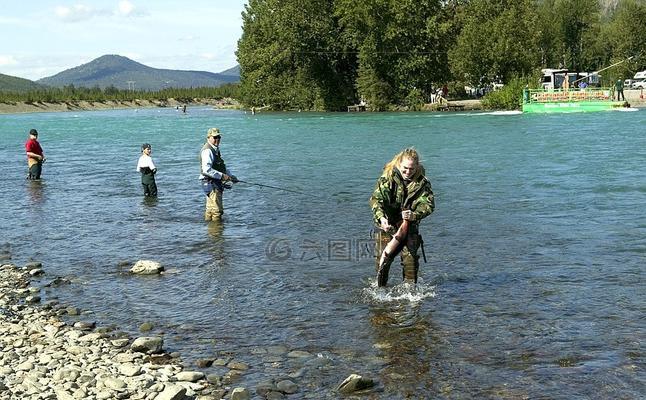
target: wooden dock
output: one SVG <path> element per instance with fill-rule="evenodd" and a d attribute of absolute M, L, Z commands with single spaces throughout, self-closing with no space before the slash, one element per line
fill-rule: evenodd
<path fill-rule="evenodd" d="M 461 104 L 447 104 L 438 108 L 439 111 L 463 111 L 465 108 L 465 106 Z"/>
<path fill-rule="evenodd" d="M 366 110 L 366 106 L 364 105 L 349 105 L 351 106 L 347 106 L 347 111 L 350 112 L 365 112 Z"/>

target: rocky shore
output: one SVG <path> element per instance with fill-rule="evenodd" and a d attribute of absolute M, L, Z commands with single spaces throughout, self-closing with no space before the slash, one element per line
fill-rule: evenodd
<path fill-rule="evenodd" d="M 164 100 L 141 100 L 125 101 L 111 100 L 98 102 L 82 101 L 50 102 L 24 102 L 0 103 L 0 114 L 28 113 L 37 112 L 85 111 L 94 110 L 106 110 L 113 109 L 169 107 L 173 108 L 186 106 L 209 106 L 226 109 L 230 108 L 235 109 L 240 108 L 239 103 L 233 99 L 187 99 L 178 100 L 173 98 Z"/>
<path fill-rule="evenodd" d="M 251 388 L 235 385 L 253 366 L 228 355 L 201 359 L 194 363 L 196 368 L 186 368 L 179 354 L 165 352 L 163 336 L 144 336 L 133 338 L 113 327 L 97 327 L 95 321 L 83 319 L 86 315 L 73 306 L 60 304 L 55 300 L 43 301 L 40 296 L 50 289 L 70 283 L 64 278 L 47 279 L 41 263 L 34 262 L 21 267 L 11 264 L 0 264 L 0 399 L 56 399 L 60 400 L 85 399 L 93 400 L 108 399 L 175 400 L 189 399 L 200 400 L 220 399 L 243 400 L 252 398 L 275 399 L 318 398 L 318 393 L 309 393 L 296 382 L 303 372 L 285 376 L 279 375 L 256 384 Z M 316 356 L 306 351 L 289 350 L 282 345 L 252 350 L 264 354 L 269 361 L 276 362 L 286 359 L 299 359 L 304 363 L 319 362 Z M 327 389 L 328 393 L 351 394 L 374 390 L 375 383 L 370 379 L 352 374 L 337 386 Z M 228 372 L 222 373 L 207 373 L 212 365 Z M 151 329 L 141 326 L 140 331 Z M 42 287 L 33 284 L 36 280 Z"/>

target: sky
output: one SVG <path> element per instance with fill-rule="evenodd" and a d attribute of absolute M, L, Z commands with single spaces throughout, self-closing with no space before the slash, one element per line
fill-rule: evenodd
<path fill-rule="evenodd" d="M 154 68 L 221 72 L 237 65 L 235 51 L 242 32 L 242 22 L 241 13 L 248 0 L 190 0 L 186 1 L 154 0 L 20 0 L 0 0 L 3 9 L 0 13 L 0 35 L 3 39 L 0 48 L 0 73 L 35 80 L 49 76 L 80 65 L 106 54 L 117 54 Z"/>

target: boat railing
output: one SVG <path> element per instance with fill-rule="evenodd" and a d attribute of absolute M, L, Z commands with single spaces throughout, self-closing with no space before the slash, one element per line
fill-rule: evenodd
<path fill-rule="evenodd" d="M 610 88 L 591 88 L 556 89 L 524 89 L 523 98 L 524 103 L 539 103 L 562 102 L 595 101 L 610 101 L 612 100 Z"/>

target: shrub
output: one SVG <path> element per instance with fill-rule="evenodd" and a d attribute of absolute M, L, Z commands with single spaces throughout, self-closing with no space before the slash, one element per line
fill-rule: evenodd
<path fill-rule="evenodd" d="M 532 82 L 536 81 L 535 77 L 514 77 L 507 83 L 501 89 L 487 93 L 483 98 L 482 101 L 483 106 L 488 109 L 496 109 L 513 110 L 520 109 L 522 104 L 522 95 L 524 87 L 532 87 L 536 85 Z"/>

